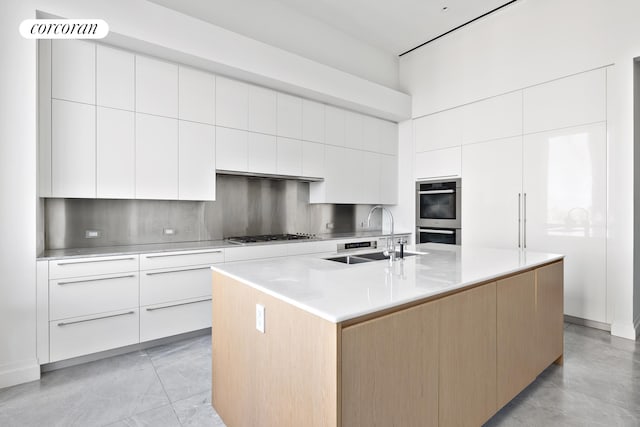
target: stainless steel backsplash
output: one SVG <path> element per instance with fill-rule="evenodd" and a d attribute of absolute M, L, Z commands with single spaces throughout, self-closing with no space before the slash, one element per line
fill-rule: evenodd
<path fill-rule="evenodd" d="M 362 230 L 371 205 L 353 205 L 309 204 L 309 183 L 291 180 L 281 180 L 224 175 L 218 175 L 216 202 L 188 201 L 84 199 L 44 199 L 44 226 L 45 249 L 54 249 L 174 242 L 217 240 L 232 236 L 285 233 L 306 233 L 315 234 L 349 232 Z M 377 210 L 372 221 L 372 229 L 381 229 L 381 215 Z M 99 238 L 85 238 L 85 230 L 97 230 L 101 233 Z M 172 235 L 165 235 L 162 230 L 171 228 L 176 232 Z"/>

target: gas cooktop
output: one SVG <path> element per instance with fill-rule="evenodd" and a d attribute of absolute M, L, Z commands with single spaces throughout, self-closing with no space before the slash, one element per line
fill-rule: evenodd
<path fill-rule="evenodd" d="M 262 242 L 277 241 L 302 240 L 310 239 L 316 237 L 313 235 L 296 233 L 298 234 L 277 234 L 267 235 L 245 236 L 239 236 L 231 237 L 227 238 L 228 242 L 237 244 L 252 243 Z"/>

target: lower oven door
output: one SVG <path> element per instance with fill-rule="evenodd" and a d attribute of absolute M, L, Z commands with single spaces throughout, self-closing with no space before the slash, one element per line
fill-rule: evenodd
<path fill-rule="evenodd" d="M 438 243 L 458 245 L 461 243 L 461 234 L 460 229 L 450 228 L 425 228 L 417 227 L 417 243 Z"/>

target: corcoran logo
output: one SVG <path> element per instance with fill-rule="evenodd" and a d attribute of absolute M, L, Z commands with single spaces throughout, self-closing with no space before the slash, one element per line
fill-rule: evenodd
<path fill-rule="evenodd" d="M 19 29 L 22 36 L 28 39 L 100 39 L 105 37 L 109 31 L 109 26 L 104 20 L 98 19 L 27 19 L 21 23 Z"/>

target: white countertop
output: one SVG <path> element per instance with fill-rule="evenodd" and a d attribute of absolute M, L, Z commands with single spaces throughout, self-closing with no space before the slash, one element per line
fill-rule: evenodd
<path fill-rule="evenodd" d="M 315 257 L 292 257 L 216 265 L 211 269 L 232 277 L 252 287 L 329 321 L 336 323 L 410 302 L 419 300 L 561 259 L 563 255 L 517 250 L 508 250 L 466 247 L 438 244 L 423 244 L 410 248 L 424 255 L 411 256 L 395 262 L 393 266 L 386 260 L 350 265 Z"/>

